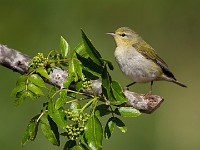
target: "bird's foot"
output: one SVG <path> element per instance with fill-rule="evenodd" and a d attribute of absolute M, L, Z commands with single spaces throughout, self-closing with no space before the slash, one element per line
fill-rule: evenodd
<path fill-rule="evenodd" d="M 143 95 L 146 97 L 148 97 L 152 95 L 152 92 L 151 90 L 147 93 Z"/>
<path fill-rule="evenodd" d="M 122 89 L 125 90 L 129 90 L 129 87 L 136 83 L 137 82 L 133 82 L 133 83 L 127 85 Z"/>
<path fill-rule="evenodd" d="M 123 91 L 128 90 L 129 90 L 129 87 L 125 86 L 124 88 L 123 86 Z"/>

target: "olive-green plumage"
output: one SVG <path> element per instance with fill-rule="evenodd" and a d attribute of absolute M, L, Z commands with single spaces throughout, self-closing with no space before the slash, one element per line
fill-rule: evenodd
<path fill-rule="evenodd" d="M 187 87 L 185 85 L 177 81 L 173 74 L 170 70 L 166 63 L 160 58 L 152 47 L 148 44 L 135 32 L 129 28 L 127 27 L 122 27 L 118 29 L 113 33 L 107 33 L 114 37 L 117 45 L 117 47 L 114 54 L 119 66 L 124 74 L 126 75 L 135 82 L 137 83 L 142 82 L 151 82 L 151 86 L 153 82 L 154 81 L 159 80 L 163 80 L 175 83 L 183 87 Z"/>

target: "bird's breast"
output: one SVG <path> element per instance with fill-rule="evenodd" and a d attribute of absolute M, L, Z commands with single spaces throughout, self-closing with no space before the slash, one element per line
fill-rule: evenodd
<path fill-rule="evenodd" d="M 115 56 L 115 58 L 120 68 L 125 75 L 136 82 L 149 82 L 155 80 L 160 76 L 162 72 L 160 67 L 154 62 L 151 60 L 146 58 L 133 47 L 132 46 L 129 46 L 125 47 L 117 47 L 114 54 Z"/>

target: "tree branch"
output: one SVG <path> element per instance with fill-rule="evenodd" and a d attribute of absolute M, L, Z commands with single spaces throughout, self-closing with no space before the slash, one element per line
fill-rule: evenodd
<path fill-rule="evenodd" d="M 0 64 L 12 70 L 20 73 L 23 74 L 27 72 L 29 67 L 28 64 L 31 59 L 31 57 L 13 49 L 6 47 L 8 46 L 2 45 L 0 43 Z M 122 106 L 133 107 L 139 110 L 144 113 L 151 113 L 157 109 L 161 104 L 164 100 L 162 97 L 155 95 L 141 94 L 133 92 L 128 90 L 124 90 L 124 93 L 127 97 L 129 101 L 130 102 L 122 104 Z M 50 80 L 45 82 L 57 86 L 61 88 L 63 87 L 63 82 L 67 79 L 68 75 L 68 71 L 67 70 L 63 70 L 60 68 L 55 68 L 50 74 Z M 93 91 L 94 91 L 96 95 L 100 95 L 102 93 L 101 88 L 101 81 L 99 80 L 94 80 L 92 81 L 93 85 Z M 87 93 L 91 94 L 93 92 L 89 90 L 84 90 L 85 93 Z"/>

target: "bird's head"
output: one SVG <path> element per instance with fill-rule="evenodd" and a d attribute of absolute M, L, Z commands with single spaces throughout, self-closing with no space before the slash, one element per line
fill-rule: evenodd
<path fill-rule="evenodd" d="M 106 33 L 113 36 L 116 42 L 117 46 L 130 46 L 138 42 L 138 40 L 139 36 L 131 29 L 128 27 L 120 27 L 122 28 L 118 28 L 114 33 Z"/>

